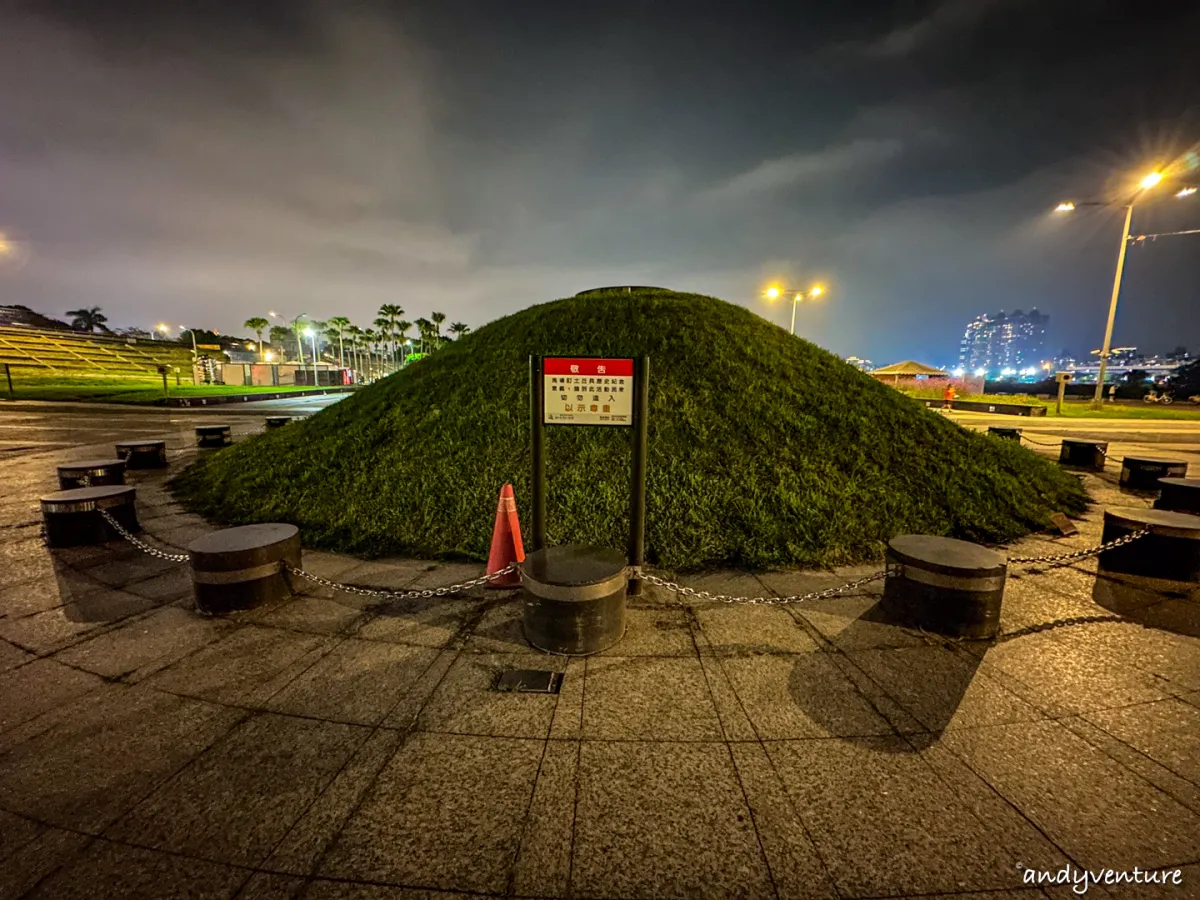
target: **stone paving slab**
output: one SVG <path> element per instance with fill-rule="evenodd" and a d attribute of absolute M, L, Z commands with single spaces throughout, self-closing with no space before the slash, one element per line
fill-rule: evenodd
<path fill-rule="evenodd" d="M 997 642 L 957 642 L 892 626 L 879 615 L 880 581 L 839 597 L 797 605 L 746 606 L 677 598 L 652 589 L 630 606 L 624 639 L 601 655 L 570 659 L 539 654 L 523 641 L 520 599 L 511 591 L 474 590 L 467 597 L 408 600 L 355 596 L 297 581 L 298 597 L 224 617 L 203 617 L 192 609 L 188 571 L 145 556 L 124 543 L 51 552 L 37 539 L 37 492 L 53 487 L 55 463 L 85 455 L 83 444 L 124 432 L 154 436 L 141 411 L 69 438 L 80 446 L 19 456 L 1 472 L 0 589 L 0 900 L 19 897 L 440 898 L 874 898 L 907 896 L 986 900 L 1078 897 L 1069 884 L 1027 888 L 1021 869 L 1183 867 L 1182 888 L 1089 887 L 1091 898 L 1186 898 L 1200 891 L 1200 590 L 1098 577 L 1094 561 L 1009 578 Z M 322 576 L 394 590 L 443 585 L 479 575 L 479 565 L 392 559 L 372 561 L 306 550 L 305 567 Z M 830 587 L 873 571 L 868 564 L 824 572 L 720 573 L 680 581 L 715 592 L 782 596 Z M 161 473 L 136 476 L 141 517 L 153 542 L 178 547 L 213 527 L 173 505 Z M 1011 548 L 1012 555 L 1068 552 L 1099 538 L 1102 506 L 1084 516 L 1076 537 L 1034 536 Z M 495 677 L 513 666 L 563 672 L 557 695 L 496 693 Z M 1111 474 L 1085 479 L 1101 504 L 1146 504 L 1114 487 Z M 200 413 L 171 413 L 163 432 L 181 444 Z M 1067 621 L 1121 615 L 1120 623 Z M 191 455 L 175 453 L 172 472 Z"/>

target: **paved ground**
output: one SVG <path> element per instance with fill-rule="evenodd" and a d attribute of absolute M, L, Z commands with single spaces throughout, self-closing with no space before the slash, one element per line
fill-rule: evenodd
<path fill-rule="evenodd" d="M 314 589 L 274 607 L 226 618 L 204 618 L 191 611 L 187 571 L 119 545 L 50 553 L 39 540 L 36 496 L 52 487 L 54 463 L 110 452 L 113 439 L 162 434 L 180 448 L 203 413 L 124 413 L 47 416 L 0 412 L 5 454 L 0 480 L 0 898 L 396 898 L 490 896 L 610 898 L 955 896 L 983 900 L 1079 896 L 1066 887 L 1027 889 L 1023 869 L 1182 869 L 1180 886 L 1091 887 L 1087 897 L 1200 897 L 1200 600 L 1195 590 L 1153 591 L 1094 577 L 1094 563 L 1009 578 L 1003 616 L 1006 638 L 992 644 L 956 644 L 873 621 L 878 587 L 800 608 L 675 604 L 653 593 L 631 610 L 628 634 L 611 653 L 569 662 L 532 653 L 521 639 L 518 604 L 509 591 L 436 602 L 382 602 Z M 328 578 L 394 588 L 445 584 L 478 574 L 478 567 L 389 560 L 369 562 L 309 551 L 304 565 Z M 210 527 L 173 506 L 155 475 L 137 477 L 142 523 L 161 544 L 180 547 Z M 717 574 L 690 583 L 727 592 L 786 594 L 836 584 L 870 570 L 864 567 L 831 573 Z M 489 689 L 499 670 L 514 665 L 566 671 L 557 696 L 498 694 Z M 1021 551 L 1061 551 L 1097 541 L 1099 510 L 1084 519 L 1077 539 L 1022 541 Z M 1109 475 L 1089 482 L 1102 504 L 1146 503 L 1117 491 Z M 1081 616 L 1110 617 L 1125 610 L 1122 620 L 1037 627 Z M 253 431 L 259 420 L 241 415 L 236 429 Z"/>
<path fill-rule="evenodd" d="M 1200 419 L 1156 420 L 1150 419 L 1058 418 L 1025 417 L 955 411 L 949 414 L 952 419 L 969 428 L 984 430 L 991 426 L 1020 428 L 1022 432 L 1037 437 L 1041 435 L 1107 441 L 1119 440 L 1157 445 L 1161 443 L 1183 443 L 1200 444 Z"/>

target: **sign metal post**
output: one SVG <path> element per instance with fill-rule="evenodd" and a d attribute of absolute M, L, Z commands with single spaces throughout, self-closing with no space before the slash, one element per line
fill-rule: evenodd
<path fill-rule="evenodd" d="M 546 549 L 546 494 L 547 484 L 544 437 L 546 425 L 567 425 L 631 427 L 633 439 L 630 522 L 627 557 L 634 574 L 629 583 L 629 593 L 636 596 L 641 590 L 640 574 L 645 555 L 645 518 L 648 433 L 649 357 L 607 359 L 581 357 L 569 358 L 535 356 L 530 357 L 532 488 L 532 551 Z"/>

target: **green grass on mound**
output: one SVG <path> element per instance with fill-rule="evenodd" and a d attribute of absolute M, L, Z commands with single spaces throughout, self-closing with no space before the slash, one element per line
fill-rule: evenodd
<path fill-rule="evenodd" d="M 528 358 L 532 352 L 546 355 L 651 356 L 647 546 L 650 561 L 679 570 L 734 566 L 831 565 L 878 557 L 884 541 L 901 532 L 947 534 L 986 542 L 1010 539 L 1044 525 L 1049 511 L 1079 511 L 1087 501 L 1077 479 L 1015 444 L 968 431 L 740 307 L 700 295 L 650 291 L 563 299 L 500 319 L 311 418 L 204 457 L 172 482 L 184 504 L 223 524 L 284 520 L 300 525 L 306 545 L 370 555 L 487 558 L 499 488 L 512 480 L 526 526 L 530 493 Z M 548 530 L 552 543 L 585 542 L 620 548 L 626 543 L 631 434 L 628 428 L 548 428 Z"/>

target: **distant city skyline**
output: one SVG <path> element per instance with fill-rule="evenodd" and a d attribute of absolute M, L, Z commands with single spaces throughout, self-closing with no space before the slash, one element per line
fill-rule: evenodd
<path fill-rule="evenodd" d="M 1002 310 L 991 314 L 980 314 L 968 323 L 959 347 L 958 365 L 966 370 L 1005 368 L 1019 369 L 1040 366 L 1046 359 L 1046 330 L 1050 317 L 1033 307 L 1026 313 L 1019 309 L 1009 313 Z"/>

